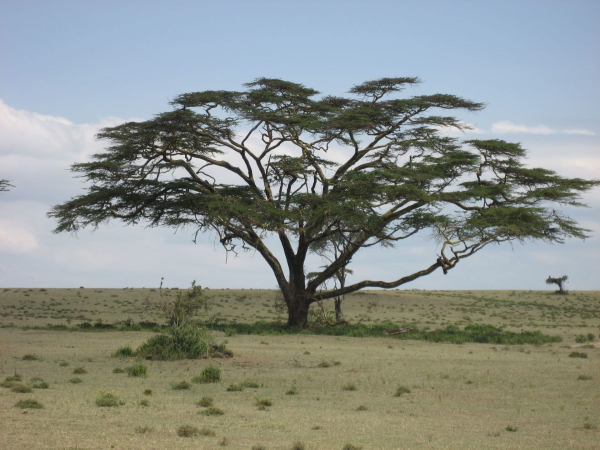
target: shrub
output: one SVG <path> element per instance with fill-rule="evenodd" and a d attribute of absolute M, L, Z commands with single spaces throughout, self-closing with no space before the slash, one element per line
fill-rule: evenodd
<path fill-rule="evenodd" d="M 588 341 L 587 337 L 584 335 L 577 335 L 575 339 L 576 343 L 584 343 Z"/>
<path fill-rule="evenodd" d="M 199 406 L 205 407 L 209 407 L 213 406 L 213 399 L 210 397 L 203 397 L 197 402 L 195 403 Z"/>
<path fill-rule="evenodd" d="M 508 425 L 505 429 L 510 432 L 514 432 L 518 431 L 518 427 L 512 425 Z"/>
<path fill-rule="evenodd" d="M 125 370 L 119 367 L 117 367 L 113 369 L 113 373 L 125 373 Z"/>
<path fill-rule="evenodd" d="M 257 444 L 252 446 L 251 450 L 266 450 L 266 449 L 263 445 Z"/>
<path fill-rule="evenodd" d="M 294 386 L 286 392 L 286 395 L 297 395 L 298 392 L 296 387 Z"/>
<path fill-rule="evenodd" d="M 195 436 L 199 433 L 199 429 L 196 427 L 189 425 L 183 425 L 177 429 L 177 432 L 178 436 L 183 437 L 190 437 Z"/>
<path fill-rule="evenodd" d="M 96 398 L 96 402 L 97 406 L 102 407 L 116 407 L 122 404 L 119 398 L 116 394 L 112 392 L 108 392 L 104 391 L 99 393 L 101 394 Z"/>
<path fill-rule="evenodd" d="M 88 373 L 87 370 L 83 367 L 78 367 L 73 370 L 73 374 L 86 374 Z"/>
<path fill-rule="evenodd" d="M 221 446 L 227 446 L 229 443 L 229 439 L 225 436 L 220 439 L 219 444 Z"/>
<path fill-rule="evenodd" d="M 204 330 L 190 325 L 186 325 L 181 327 L 171 328 L 169 335 L 162 334 L 151 337 L 148 341 L 138 348 L 137 355 L 146 358 L 158 360 L 196 359 L 225 353 L 226 349 L 222 345 L 221 347 L 214 345 L 212 336 Z"/>
<path fill-rule="evenodd" d="M 368 409 L 366 405 L 361 405 L 357 407 L 357 411 L 367 411 Z"/>
<path fill-rule="evenodd" d="M 76 384 L 82 383 L 82 380 L 80 378 L 76 377 L 74 377 L 69 380 L 71 383 Z"/>
<path fill-rule="evenodd" d="M 32 399 L 25 399 L 27 400 L 22 400 L 17 402 L 14 406 L 15 407 L 23 409 L 40 409 L 44 408 L 43 404 L 42 404 L 36 400 Z"/>
<path fill-rule="evenodd" d="M 59 364 L 59 366 L 64 367 L 69 366 L 69 363 L 66 361 L 61 361 Z"/>
<path fill-rule="evenodd" d="M 135 356 L 135 353 L 130 346 L 119 347 L 115 352 L 113 352 L 111 356 L 117 358 L 131 357 Z"/>
<path fill-rule="evenodd" d="M 128 376 L 133 377 L 144 377 L 144 379 L 147 375 L 147 368 L 145 365 L 141 364 L 137 364 L 127 368 L 126 369 Z"/>
<path fill-rule="evenodd" d="M 154 429 L 151 427 L 147 426 L 141 427 L 143 426 L 137 426 L 135 429 L 136 432 L 142 434 L 152 432 Z"/>
<path fill-rule="evenodd" d="M 215 383 L 221 381 L 221 372 L 219 368 L 211 366 L 207 366 L 207 367 L 203 369 L 200 375 L 193 378 L 191 382 L 204 384 L 207 383 Z"/>
<path fill-rule="evenodd" d="M 37 383 L 34 383 L 32 387 L 38 389 L 45 389 L 49 388 L 49 384 L 48 383 L 44 381 L 41 381 Z"/>
<path fill-rule="evenodd" d="M 362 448 L 362 446 L 356 446 L 352 444 L 348 443 L 343 446 L 342 450 L 361 450 Z"/>
<path fill-rule="evenodd" d="M 153 393 L 152 389 L 145 389 L 143 393 L 143 395 L 149 396 L 153 394 Z"/>
<path fill-rule="evenodd" d="M 351 382 L 347 382 L 342 385 L 342 390 L 349 391 L 356 391 L 357 389 L 357 387 L 355 383 Z"/>
<path fill-rule="evenodd" d="M 204 427 L 201 430 L 200 428 L 199 434 L 205 436 L 216 436 L 216 433 L 212 430 L 208 428 Z"/>
<path fill-rule="evenodd" d="M 23 362 L 24 361 L 36 361 L 41 359 L 37 356 L 33 354 L 27 354 L 22 357 Z"/>
<path fill-rule="evenodd" d="M 172 389 L 177 390 L 186 390 L 190 389 L 191 385 L 191 384 L 185 381 L 182 381 L 178 383 L 171 383 L 171 385 Z"/>
<path fill-rule="evenodd" d="M 201 410 L 201 414 L 207 416 L 211 416 L 224 415 L 225 413 L 222 409 L 215 407 L 208 407 L 208 408 L 202 411 Z"/>
<path fill-rule="evenodd" d="M 596 336 L 592 333 L 588 333 L 586 336 L 587 340 L 591 342 L 592 341 L 594 341 L 595 337 Z"/>
<path fill-rule="evenodd" d="M 178 292 L 174 301 L 162 300 L 155 303 L 154 308 L 161 312 L 167 321 L 168 325 L 176 328 L 181 327 L 187 324 L 203 309 L 207 312 L 212 306 L 212 299 L 205 295 L 201 286 L 196 286 L 195 281 L 193 281 L 190 289 Z"/>
<path fill-rule="evenodd" d="M 394 395 L 397 397 L 399 397 L 403 395 L 403 394 L 407 394 L 411 393 L 410 389 L 404 386 L 399 386 L 396 391 Z"/>
<path fill-rule="evenodd" d="M 245 388 L 259 388 L 259 384 L 258 383 L 254 381 L 247 380 L 241 383 Z"/>
<path fill-rule="evenodd" d="M 579 375 L 577 379 L 580 380 L 591 380 L 592 378 L 591 376 L 587 375 Z"/>
<path fill-rule="evenodd" d="M 305 450 L 305 445 L 301 442 L 297 441 L 299 442 L 296 442 L 292 445 L 291 450 Z"/>
<path fill-rule="evenodd" d="M 319 362 L 318 367 L 324 368 L 328 368 L 332 366 L 331 365 L 330 363 L 326 361 Z"/>
<path fill-rule="evenodd" d="M 574 351 L 575 352 L 571 352 L 568 356 L 572 358 L 586 358 L 588 357 L 587 353 Z"/>
<path fill-rule="evenodd" d="M 263 406 L 267 407 L 268 406 L 272 406 L 273 402 L 267 399 L 263 399 L 257 398 L 255 402 L 255 405 L 258 406 Z"/>
<path fill-rule="evenodd" d="M 26 385 L 27 384 L 18 383 L 20 384 L 15 384 L 10 387 L 11 391 L 17 393 L 29 393 L 33 392 L 31 387 Z"/>

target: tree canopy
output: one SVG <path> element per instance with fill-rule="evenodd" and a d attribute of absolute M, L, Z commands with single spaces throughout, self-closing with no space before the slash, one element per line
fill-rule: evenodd
<path fill-rule="evenodd" d="M 11 185 L 9 181 L 4 179 L 0 179 L 0 192 L 5 192 L 9 190 L 9 187 L 13 187 L 15 186 Z"/>
<path fill-rule="evenodd" d="M 49 215 L 59 220 L 55 232 L 75 232 L 85 226 L 95 226 L 115 218 L 131 224 L 165 227 L 193 226 L 199 232 L 214 231 L 227 251 L 254 249 L 265 259 L 274 274 L 288 307 L 288 326 L 305 326 L 310 304 L 370 287 L 394 288 L 441 269 L 444 273 L 493 242 L 539 240 L 550 243 L 586 237 L 586 231 L 554 205 L 582 206 L 579 194 L 600 183 L 596 181 L 562 177 L 547 169 L 527 167 L 521 162 L 527 152 L 518 144 L 493 139 L 460 141 L 439 132 L 446 128 L 466 129 L 469 125 L 448 114 L 454 111 L 480 111 L 484 104 L 445 94 L 402 96 L 403 88 L 421 83 L 417 77 L 400 77 L 368 81 L 350 88 L 348 96 L 326 96 L 301 84 L 263 77 L 247 84 L 245 91 L 208 91 L 180 94 L 171 103 L 173 109 L 144 122 L 130 122 L 101 130 L 97 137 L 108 142 L 106 150 L 84 163 L 74 164 L 71 170 L 91 182 L 87 192 L 51 209 Z M 325 283 L 348 265 L 359 250 L 376 245 L 391 246 L 420 232 L 429 233 L 438 240 L 438 249 L 432 249 L 431 264 L 392 280 L 364 280 L 324 290 Z M 343 249 L 310 279 L 305 276 L 305 260 L 312 249 L 327 248 L 327 242 L 344 242 Z M 286 260 L 281 262 L 266 244 L 267 235 L 276 235 Z"/>

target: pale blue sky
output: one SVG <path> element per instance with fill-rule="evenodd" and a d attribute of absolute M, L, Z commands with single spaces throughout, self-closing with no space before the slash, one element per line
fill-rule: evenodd
<path fill-rule="evenodd" d="M 275 287 L 274 278 L 258 255 L 245 254 L 225 265 L 225 253 L 207 237 L 194 247 L 189 233 L 121 227 L 118 223 L 74 237 L 51 235 L 53 223 L 44 216 L 50 206 L 82 193 L 81 185 L 66 172 L 69 164 L 103 148 L 92 138 L 98 127 L 129 119 L 146 119 L 169 108 L 168 101 L 183 92 L 214 89 L 239 90 L 244 83 L 265 75 L 299 82 L 327 94 L 343 94 L 354 84 L 386 76 L 420 76 L 424 83 L 408 94 L 451 93 L 488 104 L 483 112 L 460 116 L 482 132 L 476 136 L 518 141 L 530 150 L 530 164 L 551 168 L 567 176 L 600 178 L 600 2 L 594 1 L 204 1 L 0 1 L 0 159 L 0 178 L 11 179 L 17 188 L 0 195 L 0 286 L 154 286 L 164 275 L 168 284 L 183 286 L 194 280 L 213 287 Z M 444 276 L 440 272 L 405 288 L 460 289 L 547 289 L 543 281 L 549 275 L 570 275 L 570 289 L 600 289 L 596 259 L 600 256 L 600 194 L 597 190 L 585 199 L 594 208 L 571 213 L 596 235 L 584 243 L 575 240 L 561 246 L 535 245 L 489 248 Z M 429 265 L 436 251 L 435 243 L 418 238 L 405 247 L 390 251 L 373 250 L 354 260 L 356 273 L 389 280 Z"/>

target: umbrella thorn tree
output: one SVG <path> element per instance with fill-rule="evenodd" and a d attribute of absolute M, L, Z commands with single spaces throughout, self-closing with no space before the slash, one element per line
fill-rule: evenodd
<path fill-rule="evenodd" d="M 582 206 L 579 194 L 599 184 L 597 180 L 565 178 L 543 168 L 527 168 L 521 161 L 527 153 L 519 144 L 495 140 L 467 140 L 463 142 L 439 132 L 445 128 L 467 129 L 467 124 L 447 114 L 451 111 L 480 111 L 485 105 L 447 94 L 403 96 L 400 91 L 421 81 L 416 77 L 374 79 L 352 87 L 347 96 L 326 96 L 301 84 L 278 79 L 260 78 L 246 84 L 244 91 L 208 91 L 180 94 L 171 103 L 173 109 L 144 122 L 130 122 L 100 130 L 97 137 L 108 142 L 107 150 L 93 156 L 90 162 L 74 164 L 71 170 L 91 183 L 86 193 L 52 208 L 48 215 L 59 222 L 54 232 L 72 232 L 117 218 L 131 225 L 142 222 L 154 227 L 195 227 L 196 233 L 212 230 L 228 253 L 250 248 L 261 254 L 273 272 L 288 309 L 288 326 L 306 327 L 309 307 L 313 302 L 335 298 L 365 288 L 395 288 L 441 269 L 444 274 L 491 243 L 534 240 L 559 243 L 570 237 L 584 238 L 587 231 L 553 205 Z M 363 280 L 327 289 L 324 284 L 346 267 L 359 250 L 376 245 L 390 246 L 421 232 L 430 233 L 440 244 L 429 265 L 393 280 Z M 331 241 L 344 242 L 343 249 L 310 279 L 305 274 L 305 261 L 312 248 L 323 248 Z M 283 261 L 277 258 L 264 239 L 272 234 L 283 251 Z"/>
<path fill-rule="evenodd" d="M 546 284 L 556 284 L 559 288 L 559 290 L 555 292 L 558 294 L 564 294 L 568 292 L 564 290 L 564 283 L 568 280 L 568 276 L 564 275 L 564 276 L 556 278 L 554 278 L 550 276 L 546 279 Z"/>

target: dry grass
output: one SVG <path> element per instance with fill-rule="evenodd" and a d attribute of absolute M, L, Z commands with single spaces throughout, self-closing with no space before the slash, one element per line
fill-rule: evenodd
<path fill-rule="evenodd" d="M 136 348 L 153 334 L 144 332 L 79 333 L 11 328 L 0 328 L 2 380 L 18 371 L 24 381 L 42 377 L 52 388 L 34 391 L 36 399 L 46 408 L 26 411 L 13 406 L 25 396 L 2 388 L 0 399 L 0 448 L 97 448 L 100 443 L 136 449 L 155 448 L 173 449 L 220 448 L 223 435 L 227 435 L 227 448 L 243 450 L 254 448 L 288 450 L 298 443 L 309 449 L 339 450 L 349 443 L 357 449 L 396 448 L 400 441 L 405 448 L 484 449 L 595 449 L 598 441 L 600 380 L 592 375 L 600 372 L 598 340 L 585 350 L 589 358 L 568 358 L 569 353 L 578 350 L 575 336 L 599 331 L 599 292 L 555 297 L 533 292 L 476 292 L 471 293 L 395 291 L 352 296 L 347 302 L 346 315 L 351 318 L 373 299 L 381 300 L 371 322 L 389 317 L 399 322 L 419 321 L 420 326 L 440 326 L 444 322 L 471 321 L 505 326 L 515 331 L 536 329 L 565 338 L 559 345 L 498 347 L 481 344 L 454 345 L 380 338 L 324 337 L 311 335 L 267 336 L 232 335 L 227 338 L 235 357 L 218 361 L 223 381 L 194 387 L 194 392 L 170 389 L 171 380 L 190 380 L 206 365 L 197 361 L 146 361 L 149 376 L 141 378 L 112 375 L 116 361 L 109 355 L 122 345 Z M 23 290 L 2 299 L 3 323 L 52 322 L 22 314 L 6 305 L 26 305 L 33 315 L 40 312 L 39 302 L 53 297 L 75 317 L 80 314 L 108 322 L 136 317 L 135 308 L 144 292 L 105 290 L 97 295 L 90 289 L 81 290 L 82 311 L 75 310 L 64 290 L 48 290 L 46 294 L 37 291 L 20 299 Z M 270 316 L 259 303 L 267 300 L 267 291 L 222 291 L 210 291 L 219 295 L 222 316 Z M 176 432 L 183 424 L 215 431 L 217 438 L 180 438 Z M 117 391 L 120 407 L 99 408 L 95 403 L 97 391 Z M 227 414 L 202 417 L 196 402 L 205 395 Z M 75 367 L 86 367 L 85 382 L 77 386 L 68 382 Z M 225 391 L 230 384 L 241 385 L 250 379 L 261 387 L 237 392 Z M 273 401 L 267 412 L 257 411 L 256 397 Z M 146 390 L 152 390 L 150 407 L 139 406 Z M 346 382 L 354 382 L 359 390 L 347 393 L 340 388 Z M 43 355 L 42 361 L 22 361 L 25 354 Z M 406 387 L 411 393 L 394 398 L 398 386 Z M 322 361 L 339 361 L 325 369 L 317 367 Z M 292 385 L 299 395 L 285 395 Z M 69 362 L 70 368 L 60 367 L 60 361 Z M 252 308 L 243 305 L 258 301 Z M 44 440 L 38 437 L 43 428 Z"/>

